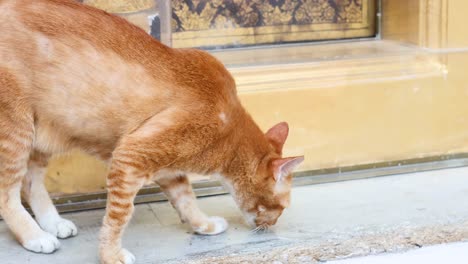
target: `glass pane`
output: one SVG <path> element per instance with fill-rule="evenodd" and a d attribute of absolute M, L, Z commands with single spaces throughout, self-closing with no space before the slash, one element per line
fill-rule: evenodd
<path fill-rule="evenodd" d="M 143 29 L 156 38 L 160 40 L 167 45 L 171 45 L 170 22 L 170 0 L 93 0 L 81 0 L 80 2 L 106 11 L 110 13 L 116 14 L 124 18 Z"/>

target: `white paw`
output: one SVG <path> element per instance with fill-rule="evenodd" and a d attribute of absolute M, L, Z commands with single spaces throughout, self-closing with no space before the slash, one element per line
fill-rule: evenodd
<path fill-rule="evenodd" d="M 43 231 L 40 235 L 32 239 L 27 240 L 23 243 L 23 247 L 30 251 L 32 251 L 38 253 L 45 253 L 47 254 L 52 253 L 58 249 L 59 249 L 60 245 L 60 243 L 56 237 L 48 233 L 44 232 Z"/>
<path fill-rule="evenodd" d="M 43 221 L 40 225 L 42 229 L 55 236 L 62 239 L 74 236 L 76 236 L 78 232 L 76 227 L 74 223 L 68 220 L 59 217 L 59 218 L 52 220 L 48 219 L 48 221 Z"/>
<path fill-rule="evenodd" d="M 228 226 L 227 222 L 224 218 L 220 217 L 214 216 L 208 218 L 209 223 L 208 223 L 201 227 L 196 229 L 195 232 L 199 234 L 206 235 L 216 235 L 222 233 L 227 230 Z"/>
<path fill-rule="evenodd" d="M 120 259 L 119 259 L 122 264 L 131 264 L 135 263 L 136 258 L 135 257 L 132 253 L 125 249 L 122 249 L 120 252 Z"/>
<path fill-rule="evenodd" d="M 118 254 L 107 254 L 101 255 L 101 263 L 106 264 L 134 264 L 136 259 L 134 255 L 127 250 L 125 249 L 121 249 Z"/>

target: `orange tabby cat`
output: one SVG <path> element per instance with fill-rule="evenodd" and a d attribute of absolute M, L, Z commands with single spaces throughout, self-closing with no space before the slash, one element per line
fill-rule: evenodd
<path fill-rule="evenodd" d="M 250 224 L 263 227 L 273 225 L 289 202 L 291 183 L 290 172 L 302 161 L 303 157 L 281 158 L 282 148 L 288 134 L 287 123 L 280 123 L 264 134 L 242 107 L 237 96 L 234 80 L 221 63 L 205 52 L 191 49 L 174 49 L 164 46 L 140 29 L 115 16 L 68 0 L 0 0 L 0 128 L 0 213 L 18 240 L 26 249 L 36 252 L 51 253 L 60 247 L 57 238 L 66 238 L 77 234 L 77 229 L 73 223 L 60 217 L 50 199 L 43 183 L 48 158 L 52 155 L 78 148 L 109 162 L 107 210 L 100 237 L 100 256 L 102 263 L 134 263 L 133 255 L 121 247 L 122 232 L 132 216 L 134 196 L 144 184 L 154 181 L 158 183 L 183 220 L 189 223 L 196 233 L 212 235 L 225 231 L 228 225 L 223 218 L 206 216 L 197 206 L 186 173 L 215 174 L 228 188 Z M 28 202 L 36 218 L 35 222 L 22 205 L 20 195 Z"/>

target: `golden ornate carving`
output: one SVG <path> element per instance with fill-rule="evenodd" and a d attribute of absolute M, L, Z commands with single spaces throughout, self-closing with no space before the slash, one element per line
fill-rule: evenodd
<path fill-rule="evenodd" d="M 216 9 L 211 7 L 213 6 L 209 4 L 204 7 L 201 12 L 194 12 L 190 11 L 190 7 L 181 1 L 173 1 L 173 8 L 174 12 L 181 14 L 178 18 L 179 23 L 184 25 L 184 28 L 188 30 L 195 30 L 206 29 L 210 28 L 213 20 L 216 13 Z M 194 0 L 193 3 L 197 5 L 199 1 Z M 216 2 L 221 2 L 220 0 Z M 172 24 L 175 26 L 177 24 Z"/>
<path fill-rule="evenodd" d="M 343 15 L 339 17 L 341 18 L 339 19 L 344 19 L 342 20 L 348 23 L 350 23 L 361 22 L 363 17 L 362 14 L 361 6 L 358 4 L 357 3 L 361 1 L 357 1 L 355 2 L 351 2 L 351 4 L 347 6 L 344 7 L 344 11 L 340 13 Z"/>
<path fill-rule="evenodd" d="M 302 5 L 298 9 L 296 12 L 296 18 L 301 24 L 310 23 L 321 23 L 326 22 L 333 23 L 335 17 L 337 12 L 330 4 L 327 0 L 304 0 Z"/>
<path fill-rule="evenodd" d="M 313 40 L 370 36 L 375 33 L 375 0 L 217 0 L 213 1 L 201 0 L 172 0 L 172 15 L 173 42 L 175 47 L 200 46 L 228 46 L 305 41 Z"/>
<path fill-rule="evenodd" d="M 340 23 L 361 22 L 363 18 L 363 5 L 361 0 L 286 0 L 282 1 L 274 0 L 218 0 L 214 1 L 198 0 L 187 1 L 181 0 L 173 0 L 173 7 L 174 29 L 177 32 L 209 29 L 214 27 L 219 28 L 220 25 L 235 27 L 250 27 L 284 25 L 296 25 L 316 23 Z"/>

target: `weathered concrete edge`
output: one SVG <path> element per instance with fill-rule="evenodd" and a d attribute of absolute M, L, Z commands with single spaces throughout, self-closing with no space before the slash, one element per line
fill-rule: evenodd
<path fill-rule="evenodd" d="M 184 260 L 177 260 L 176 263 L 191 264 L 223 264 L 256 263 L 295 264 L 318 263 L 332 260 L 364 256 L 382 253 L 406 251 L 410 249 L 423 247 L 437 244 L 468 241 L 468 221 L 465 222 L 443 225 L 414 228 L 402 228 L 389 232 L 380 232 L 371 234 L 367 233 L 348 239 L 342 240 L 328 241 L 318 244 L 311 244 L 303 243 L 285 246 L 275 247 L 266 247 L 255 253 L 240 253 L 230 254 L 211 257 L 204 257 L 200 256 Z"/>

